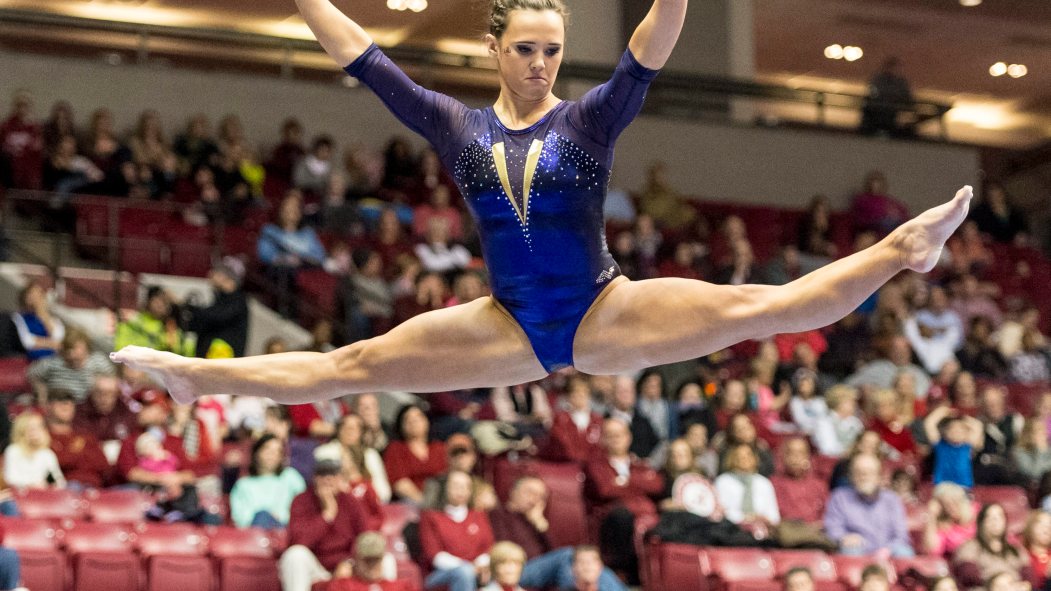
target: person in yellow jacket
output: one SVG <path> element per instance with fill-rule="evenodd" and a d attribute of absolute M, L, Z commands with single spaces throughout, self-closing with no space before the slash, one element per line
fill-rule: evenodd
<path fill-rule="evenodd" d="M 195 339 L 180 329 L 172 312 L 172 304 L 170 296 L 160 286 L 152 286 L 147 289 L 146 303 L 144 308 L 128 319 L 118 324 L 114 342 L 115 351 L 127 345 L 139 345 L 162 351 L 167 351 L 186 356 L 194 356 L 196 348 Z"/>

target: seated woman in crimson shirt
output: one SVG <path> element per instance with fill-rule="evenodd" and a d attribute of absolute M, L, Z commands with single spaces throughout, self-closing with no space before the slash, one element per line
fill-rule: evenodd
<path fill-rule="evenodd" d="M 472 510 L 468 507 L 473 493 L 472 479 L 466 472 L 454 471 L 449 474 L 446 484 L 446 506 L 444 510 L 427 510 L 422 513 L 419 528 L 425 568 L 429 572 L 424 585 L 426 589 L 447 586 L 452 589 L 475 590 L 478 584 L 486 585 L 491 577 L 489 552 L 494 542 L 493 532 L 487 515 L 483 512 Z"/>
<path fill-rule="evenodd" d="M 417 503 L 422 502 L 424 482 L 429 478 L 440 475 L 447 469 L 445 444 L 440 441 L 429 441 L 429 420 L 419 406 L 408 405 L 399 410 L 395 427 L 399 439 L 390 443 L 384 452 L 384 460 L 389 480 L 396 498 Z"/>
<path fill-rule="evenodd" d="M 568 409 L 556 413 L 550 430 L 548 442 L 541 452 L 543 458 L 553 461 L 559 461 L 584 463 L 602 451 L 599 443 L 601 436 L 602 416 L 593 410 L 591 388 L 587 380 L 580 376 L 571 376 L 567 382 L 567 391 L 565 399 L 568 404 Z"/>

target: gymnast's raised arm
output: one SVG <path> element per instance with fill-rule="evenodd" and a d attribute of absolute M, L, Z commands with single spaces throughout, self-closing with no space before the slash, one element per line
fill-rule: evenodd
<path fill-rule="evenodd" d="M 629 42 L 630 51 L 642 66 L 652 70 L 660 70 L 669 58 L 678 39 L 684 23 L 688 0 L 655 0 L 647 15 L 636 29 Z"/>
<path fill-rule="evenodd" d="M 373 41 L 366 31 L 359 25 L 344 14 L 328 0 L 295 0 L 299 12 L 327 54 L 343 69 L 366 51 Z"/>

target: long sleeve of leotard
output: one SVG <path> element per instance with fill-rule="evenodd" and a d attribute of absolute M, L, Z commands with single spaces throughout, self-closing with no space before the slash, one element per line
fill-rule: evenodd
<path fill-rule="evenodd" d="M 462 103 L 445 95 L 424 88 L 414 82 L 374 44 L 344 69 L 348 74 L 358 79 L 373 91 L 395 116 L 405 125 L 426 139 L 443 155 L 451 138 L 458 138 L 466 122 L 467 108 Z"/>
<path fill-rule="evenodd" d="M 585 94 L 570 113 L 570 119 L 580 132 L 600 145 L 609 147 L 638 114 L 642 107 L 649 85 L 659 72 L 645 67 L 639 63 L 629 50 L 626 50 L 609 81 L 594 88 Z"/>

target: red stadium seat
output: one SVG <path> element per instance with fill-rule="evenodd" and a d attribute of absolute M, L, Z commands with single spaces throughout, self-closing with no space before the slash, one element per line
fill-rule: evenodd
<path fill-rule="evenodd" d="M 0 358 L 0 393 L 15 394 L 21 394 L 27 392 L 31 392 L 32 388 L 26 377 L 26 371 L 28 368 L 28 360 L 24 357 Z"/>
<path fill-rule="evenodd" d="M 39 521 L 17 518 L 1 518 L 0 525 L 4 532 L 3 542 L 5 546 L 18 552 L 20 561 L 22 584 L 33 591 L 65 591 L 67 567 L 66 559 L 59 546 L 63 532 L 47 521 Z"/>
<path fill-rule="evenodd" d="M 79 520 L 84 517 L 86 504 L 77 493 L 64 489 L 26 489 L 16 493 L 15 501 L 22 516 L 27 519 L 60 521 L 65 520 Z"/>
<path fill-rule="evenodd" d="M 777 585 L 774 580 L 776 576 L 773 561 L 765 551 L 752 548 L 716 548 L 710 547 L 704 549 L 708 565 L 709 577 L 714 579 L 717 584 L 715 588 L 730 591 L 766 591 Z"/>
<path fill-rule="evenodd" d="M 213 583 L 212 563 L 205 556 L 206 537 L 202 533 L 191 529 L 175 528 L 159 526 L 150 528 L 138 534 L 136 544 L 144 562 L 147 578 L 147 591 L 210 591 Z M 176 531 L 166 531 L 170 528 Z"/>
<path fill-rule="evenodd" d="M 125 527 L 114 524 L 90 523 L 78 523 L 65 534 L 65 545 L 73 567 L 74 582 L 73 591 L 138 591 L 140 584 L 140 565 L 138 557 L 133 553 L 132 536 Z"/>
<path fill-rule="evenodd" d="M 692 545 L 664 543 L 656 547 L 658 558 L 660 583 L 650 588 L 661 591 L 707 591 L 706 583 L 708 571 L 708 566 L 701 548 Z"/>
<path fill-rule="evenodd" d="M 152 506 L 153 502 L 149 495 L 139 491 L 131 490 L 104 490 L 89 496 L 88 516 L 91 521 L 99 523 L 116 523 L 133 525 L 144 521 L 145 512 Z"/>
<path fill-rule="evenodd" d="M 1016 525 L 1024 522 L 1031 510 L 1027 493 L 1024 488 L 1016 486 L 975 486 L 973 490 L 975 501 L 981 504 L 997 503 L 1003 506 L 1009 524 Z"/>
<path fill-rule="evenodd" d="M 529 473 L 536 475 L 546 483 L 551 501 L 547 504 L 545 513 L 550 525 L 547 534 L 554 547 L 572 546 L 584 543 L 588 540 L 588 528 L 586 507 L 583 495 L 583 487 L 584 475 L 575 463 L 562 463 L 532 462 L 529 467 Z"/>
<path fill-rule="evenodd" d="M 239 591 L 247 589 L 254 591 L 281 591 L 271 540 L 265 531 L 253 528 L 243 529 L 228 527 L 217 527 L 208 529 L 210 554 L 217 560 L 220 586 L 218 591 Z"/>

